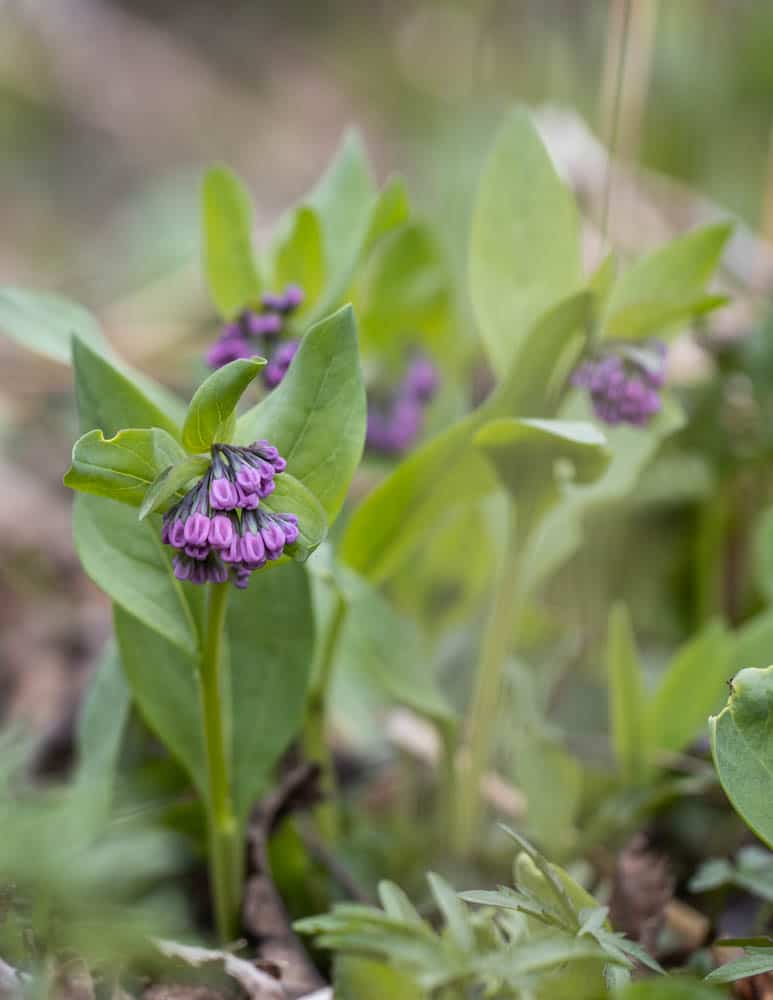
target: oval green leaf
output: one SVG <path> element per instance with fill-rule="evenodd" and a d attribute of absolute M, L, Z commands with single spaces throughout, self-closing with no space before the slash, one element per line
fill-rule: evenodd
<path fill-rule="evenodd" d="M 261 288 L 261 282 L 252 248 L 253 208 L 250 195 L 239 179 L 225 166 L 209 169 L 204 179 L 202 194 L 205 269 L 212 298 L 224 318 L 229 319 L 258 298 Z"/>
<path fill-rule="evenodd" d="M 0 291 L 0 331 L 13 339 L 23 347 L 60 363 L 69 364 L 71 357 L 71 341 L 75 336 L 99 353 L 108 353 L 109 346 L 95 317 L 84 308 L 57 295 L 12 287 L 2 287 Z"/>
<path fill-rule="evenodd" d="M 183 446 L 192 454 L 207 452 L 214 442 L 228 443 L 233 429 L 232 420 L 237 405 L 246 388 L 254 379 L 266 363 L 264 358 L 256 358 L 234 360 L 212 373 L 197 389 L 190 403 L 182 429 Z"/>

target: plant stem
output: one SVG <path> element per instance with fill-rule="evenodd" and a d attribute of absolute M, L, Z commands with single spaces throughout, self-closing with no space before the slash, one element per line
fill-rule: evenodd
<path fill-rule="evenodd" d="M 337 839 L 339 825 L 336 801 L 336 786 L 334 762 L 327 740 L 328 702 L 337 645 L 346 615 L 347 603 L 337 590 L 334 605 L 308 695 L 304 736 L 304 748 L 307 759 L 318 764 L 321 770 L 320 783 L 322 801 L 315 811 L 315 816 L 319 835 L 325 845 L 330 845 Z"/>
<path fill-rule="evenodd" d="M 242 878 L 242 852 L 229 784 L 228 764 L 225 745 L 222 704 L 223 650 L 223 634 L 229 584 L 210 584 L 205 641 L 199 677 L 207 768 L 208 789 L 209 861 L 211 891 L 213 895 L 217 928 L 222 944 L 234 940 L 237 934 Z"/>
<path fill-rule="evenodd" d="M 619 0 L 618 6 L 622 5 L 622 13 L 620 34 L 617 40 L 618 49 L 615 76 L 615 88 L 611 119 L 611 133 L 608 139 L 608 156 L 602 218 L 601 223 L 602 253 L 608 242 L 608 227 L 612 188 L 613 160 L 617 147 L 625 67 L 630 31 L 632 0 Z"/>
<path fill-rule="evenodd" d="M 479 829 L 482 811 L 481 782 L 488 762 L 501 687 L 502 674 L 513 632 L 519 586 L 518 561 L 518 540 L 520 535 L 515 504 L 510 502 L 509 532 L 504 560 L 490 613 L 483 636 L 476 678 L 476 687 L 469 714 L 467 744 L 462 758 L 456 820 L 456 849 L 461 856 L 470 854 Z"/>

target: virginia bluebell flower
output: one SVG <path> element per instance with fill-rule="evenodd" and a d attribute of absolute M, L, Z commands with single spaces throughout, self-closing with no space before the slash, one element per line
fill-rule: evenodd
<path fill-rule="evenodd" d="M 369 403 L 366 444 L 371 449 L 389 455 L 401 455 L 415 443 L 423 428 L 425 409 L 439 388 L 439 374 L 436 367 L 430 359 L 423 355 L 417 355 L 412 360 L 396 392 L 385 404 L 379 405 L 373 402 Z"/>
<path fill-rule="evenodd" d="M 208 366 L 218 368 L 234 360 L 252 357 L 257 355 L 266 357 L 269 362 L 261 374 L 266 388 L 273 389 L 280 383 L 289 366 L 300 343 L 297 338 L 283 338 L 286 319 L 303 303 L 304 293 L 298 285 L 288 285 L 282 294 L 265 293 L 261 296 L 261 310 L 246 309 L 235 320 L 224 325 L 217 340 L 207 352 L 206 359 Z"/>
<path fill-rule="evenodd" d="M 666 345 L 660 341 L 650 341 L 640 349 L 629 348 L 619 353 L 609 353 L 597 359 L 585 361 L 573 374 L 570 380 L 572 385 L 588 390 L 596 416 L 609 425 L 629 424 L 635 426 L 644 426 L 663 407 L 660 392 L 665 380 Z"/>
<path fill-rule="evenodd" d="M 261 502 L 275 490 L 275 475 L 284 472 L 286 464 L 276 447 L 261 439 L 248 447 L 214 444 L 211 449 L 212 461 L 209 469 L 189 491 L 163 516 L 162 541 L 177 550 L 174 560 L 174 573 L 177 578 L 195 583 L 225 582 L 230 578 L 239 589 L 246 587 L 252 572 L 281 557 L 287 547 L 292 546 L 299 538 L 298 519 L 294 514 L 269 512 L 259 506 Z"/>

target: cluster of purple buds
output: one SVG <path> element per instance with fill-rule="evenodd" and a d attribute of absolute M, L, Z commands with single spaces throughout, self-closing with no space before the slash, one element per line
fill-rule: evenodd
<path fill-rule="evenodd" d="M 207 352 L 206 360 L 209 366 L 216 369 L 234 360 L 256 356 L 266 356 L 269 362 L 262 372 L 263 381 L 267 388 L 273 389 L 281 382 L 301 342 L 296 338 L 282 338 L 286 320 L 303 302 L 304 294 L 298 285 L 288 285 L 282 294 L 266 293 L 262 294 L 260 310 L 246 309 L 234 320 L 224 326 L 218 339 Z"/>
<path fill-rule="evenodd" d="M 439 386 L 439 373 L 430 359 L 425 356 L 417 356 L 412 360 L 396 393 L 387 406 L 369 405 L 366 443 L 369 448 L 387 455 L 400 455 L 412 446 L 423 429 L 425 409 L 436 393 Z"/>
<path fill-rule="evenodd" d="M 651 341 L 641 349 L 630 349 L 618 354 L 608 354 L 598 359 L 585 361 L 572 375 L 570 384 L 588 390 L 596 416 L 609 425 L 629 424 L 635 426 L 644 426 L 661 409 L 662 403 L 660 392 L 665 380 L 666 345 L 660 341 Z"/>
<path fill-rule="evenodd" d="M 162 541 L 177 550 L 174 560 L 174 573 L 177 578 L 195 583 L 224 583 L 230 578 L 239 589 L 246 587 L 252 572 L 281 557 L 286 547 L 296 542 L 299 535 L 297 516 L 288 513 L 278 514 L 264 510 L 260 502 L 275 490 L 275 475 L 284 471 L 286 463 L 274 446 L 265 441 L 258 441 L 247 448 L 218 444 L 212 445 L 212 462 L 208 471 L 163 517 Z"/>

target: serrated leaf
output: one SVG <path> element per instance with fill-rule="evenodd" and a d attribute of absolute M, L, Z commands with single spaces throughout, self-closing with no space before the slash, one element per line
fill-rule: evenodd
<path fill-rule="evenodd" d="M 224 318 L 229 319 L 249 305 L 256 302 L 262 287 L 254 257 L 252 247 L 253 208 L 250 195 L 239 179 L 226 167 L 216 167 L 209 170 L 204 179 L 202 194 L 205 269 L 212 298 Z"/>
<path fill-rule="evenodd" d="M 559 177 L 527 111 L 519 108 L 510 116 L 497 137 L 482 174 L 473 211 L 469 258 L 470 292 L 483 340 L 496 372 L 506 373 L 522 340 L 539 317 L 561 299 L 578 289 L 581 282 L 578 212 L 572 195 Z"/>
<path fill-rule="evenodd" d="M 229 443 L 234 427 L 233 417 L 238 403 L 247 387 L 257 376 L 266 363 L 264 358 L 237 359 L 213 372 L 197 389 L 189 405 L 182 430 L 182 441 L 185 448 L 194 454 L 208 451 L 213 443 Z"/>
<path fill-rule="evenodd" d="M 64 477 L 64 484 L 74 490 L 106 497 L 133 506 L 140 506 L 147 490 L 164 467 L 184 459 L 185 454 L 176 440 L 165 431 L 157 428 L 126 429 L 106 439 L 101 430 L 90 431 L 77 440 L 73 448 L 71 467 Z"/>
<path fill-rule="evenodd" d="M 144 520 L 150 513 L 159 512 L 164 513 L 178 496 L 193 479 L 197 479 L 206 472 L 210 464 L 209 459 L 202 456 L 189 456 L 176 464 L 168 466 L 162 470 L 148 487 L 140 504 L 139 519 Z"/>

